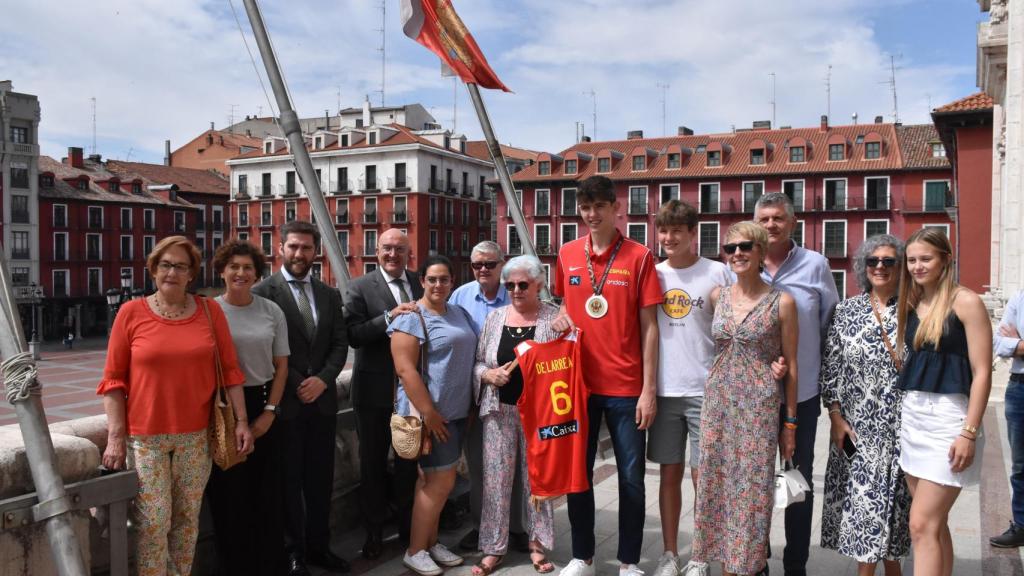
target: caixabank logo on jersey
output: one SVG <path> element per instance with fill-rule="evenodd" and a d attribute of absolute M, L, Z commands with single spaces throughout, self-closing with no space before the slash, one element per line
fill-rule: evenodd
<path fill-rule="evenodd" d="M 540 427 L 538 430 L 540 440 L 548 440 L 560 438 L 578 433 L 578 420 L 573 420 L 567 422 Z"/>

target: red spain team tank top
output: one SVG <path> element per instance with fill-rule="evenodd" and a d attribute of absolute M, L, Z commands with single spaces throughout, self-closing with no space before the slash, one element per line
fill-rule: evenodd
<path fill-rule="evenodd" d="M 528 473 L 532 495 L 548 497 L 586 491 L 589 487 L 586 466 L 588 435 L 587 403 L 589 392 L 583 380 L 580 362 L 580 340 L 583 332 L 578 329 L 549 342 L 539 343 L 531 340 L 519 344 L 515 350 L 523 377 L 523 390 L 518 403 L 527 449 Z"/>

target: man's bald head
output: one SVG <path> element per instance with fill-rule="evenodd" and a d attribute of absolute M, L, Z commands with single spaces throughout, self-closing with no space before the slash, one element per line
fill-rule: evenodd
<path fill-rule="evenodd" d="M 377 249 L 377 255 L 379 264 L 384 271 L 391 276 L 398 277 L 407 267 L 409 256 L 409 239 L 406 233 L 397 228 L 392 228 L 385 231 L 378 240 Z"/>

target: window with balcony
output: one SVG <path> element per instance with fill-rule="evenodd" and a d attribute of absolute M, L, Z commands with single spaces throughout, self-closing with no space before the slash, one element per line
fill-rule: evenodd
<path fill-rule="evenodd" d="M 445 192 L 450 193 L 454 192 L 453 170 L 449 168 L 445 170 L 446 175 L 445 182 Z"/>
<path fill-rule="evenodd" d="M 795 225 L 793 230 L 791 234 L 791 237 L 794 242 L 796 246 L 804 247 L 804 228 L 805 222 L 802 220 L 798 220 Z"/>
<path fill-rule="evenodd" d="M 449 225 L 455 225 L 455 208 L 453 200 L 447 200 L 446 205 L 446 216 L 445 223 Z"/>
<path fill-rule="evenodd" d="M 643 245 L 647 245 L 647 225 L 644 223 L 627 223 L 627 237 Z"/>
<path fill-rule="evenodd" d="M 99 229 L 103 227 L 103 212 L 102 207 L 89 206 L 87 210 L 88 220 L 88 227 L 94 229 Z"/>
<path fill-rule="evenodd" d="M 537 189 L 535 192 L 535 216 L 550 216 L 550 190 L 546 189 Z"/>
<path fill-rule="evenodd" d="M 708 258 L 716 258 L 719 254 L 719 223 L 715 222 L 700 222 L 698 225 L 698 255 Z"/>
<path fill-rule="evenodd" d="M 632 157 L 632 171 L 642 171 L 646 170 L 646 156 L 640 155 Z"/>
<path fill-rule="evenodd" d="M 572 159 L 570 160 L 566 160 L 564 164 L 564 173 L 568 175 L 577 174 L 578 169 L 577 166 L 577 160 Z"/>
<path fill-rule="evenodd" d="M 123 207 L 120 210 L 120 226 L 121 230 L 128 231 L 132 229 L 133 227 L 132 209 Z"/>
<path fill-rule="evenodd" d="M 598 160 L 597 173 L 606 173 L 611 171 L 611 158 L 599 158 Z"/>
<path fill-rule="evenodd" d="M 186 217 L 184 211 L 174 211 L 174 231 L 178 233 L 184 233 L 186 229 Z"/>
<path fill-rule="evenodd" d="M 337 230 L 337 236 L 339 243 L 341 247 L 341 251 L 344 256 L 350 256 L 349 243 L 349 230 Z"/>
<path fill-rule="evenodd" d="M 925 181 L 925 194 L 924 211 L 944 211 L 946 207 L 951 205 L 949 195 L 949 181 Z"/>
<path fill-rule="evenodd" d="M 805 162 L 805 147 L 801 146 L 792 146 L 789 150 L 789 163 L 800 163 Z"/>
<path fill-rule="evenodd" d="M 98 296 L 102 295 L 101 272 L 103 271 L 99 268 L 88 268 L 87 273 L 87 288 L 89 296 Z"/>
<path fill-rule="evenodd" d="M 54 260 L 60 261 L 64 261 L 68 260 L 68 234 L 64 232 L 54 233 L 53 243 L 54 251 Z"/>
<path fill-rule="evenodd" d="M 508 248 L 509 255 L 520 255 L 523 253 L 521 241 L 514 225 L 509 225 L 507 228 Z"/>
<path fill-rule="evenodd" d="M 365 198 L 363 208 L 363 222 L 370 224 L 377 223 L 377 198 Z"/>
<path fill-rule="evenodd" d="M 842 179 L 825 180 L 825 210 L 846 210 L 846 180 Z"/>
<path fill-rule="evenodd" d="M 261 215 L 260 226 L 269 226 L 273 225 L 272 212 L 272 203 L 268 202 L 263 202 L 265 203 L 261 203 Z"/>
<path fill-rule="evenodd" d="M 145 230 L 155 230 L 155 210 L 151 209 L 144 209 L 143 212 L 144 221 L 143 224 Z"/>
<path fill-rule="evenodd" d="M 570 242 L 577 238 L 577 226 L 575 223 L 567 224 L 562 223 L 561 226 L 561 240 L 562 244 Z"/>
<path fill-rule="evenodd" d="M 97 261 L 102 259 L 101 242 L 101 236 L 98 234 L 86 234 L 86 259 L 90 261 Z"/>
<path fill-rule="evenodd" d="M 846 298 L 846 270 L 833 270 L 831 272 L 837 292 L 841 300 Z"/>
<path fill-rule="evenodd" d="M 660 188 L 660 205 L 671 200 L 678 200 L 680 197 L 680 188 L 678 184 L 663 184 Z"/>
<path fill-rule="evenodd" d="M 285 193 L 289 195 L 296 194 L 296 179 L 294 171 L 286 171 Z"/>
<path fill-rule="evenodd" d="M 563 216 L 575 216 L 577 213 L 576 196 L 577 188 L 563 188 L 561 191 L 561 210 L 560 214 Z"/>
<path fill-rule="evenodd" d="M 523 194 L 521 189 L 515 189 L 514 194 L 515 198 L 517 207 L 522 208 L 522 196 Z M 506 216 L 511 216 L 511 206 L 507 206 L 507 212 Z"/>
<path fill-rule="evenodd" d="M 293 222 L 296 218 L 296 201 L 286 201 L 285 204 L 285 222 Z"/>
<path fill-rule="evenodd" d="M 129 261 L 133 259 L 132 240 L 132 236 L 128 235 L 122 235 L 120 238 L 120 260 Z"/>
<path fill-rule="evenodd" d="M 699 187 L 699 200 L 700 204 L 699 208 L 701 213 L 711 214 L 719 212 L 720 186 L 718 183 L 702 183 Z"/>
<path fill-rule="evenodd" d="M 29 200 L 28 196 L 17 194 L 13 194 L 11 197 L 11 221 L 14 223 L 30 223 Z"/>
<path fill-rule="evenodd" d="M 826 257 L 845 257 L 847 248 L 846 243 L 846 229 L 847 223 L 844 221 L 829 221 L 827 220 L 823 222 L 823 252 Z"/>
<path fill-rule="evenodd" d="M 637 215 L 648 214 L 647 199 L 647 187 L 643 186 L 633 186 L 629 188 L 629 196 L 628 213 L 632 215 Z"/>
<path fill-rule="evenodd" d="M 406 178 L 406 163 L 396 163 L 395 165 L 394 188 L 403 188 L 407 187 Z"/>
<path fill-rule="evenodd" d="M 11 281 L 14 286 L 27 286 L 30 282 L 30 275 L 31 269 L 27 267 L 11 267 Z"/>
<path fill-rule="evenodd" d="M 681 167 L 681 153 L 669 153 L 667 156 L 667 165 L 666 163 L 668 169 L 677 169 Z"/>
<path fill-rule="evenodd" d="M 377 169 L 375 165 L 367 165 L 365 169 L 365 177 L 364 190 L 375 190 L 379 188 L 377 181 Z"/>
<path fill-rule="evenodd" d="M 441 184 L 438 179 L 438 169 L 436 165 L 431 165 L 430 168 L 429 189 L 432 191 L 436 191 L 441 190 Z"/>
<path fill-rule="evenodd" d="M 407 197 L 403 196 L 396 196 L 394 199 L 394 211 L 392 221 L 394 223 L 405 223 L 408 221 L 407 204 Z"/>
<path fill-rule="evenodd" d="M 841 144 L 829 144 L 829 161 L 841 161 L 845 159 L 845 145 L 840 143 Z"/>
<path fill-rule="evenodd" d="M 460 238 L 460 247 L 461 251 L 464 255 L 468 255 L 470 253 L 469 238 L 469 232 L 463 231 Z"/>
<path fill-rule="evenodd" d="M 213 231 L 223 231 L 224 225 L 223 210 L 223 206 L 212 206 L 213 226 Z"/>
<path fill-rule="evenodd" d="M 351 188 L 348 176 L 348 167 L 339 167 L 337 170 L 337 180 L 335 186 L 335 192 L 347 192 L 351 190 Z"/>
<path fill-rule="evenodd" d="M 865 178 L 865 209 L 870 210 L 884 210 L 889 208 L 889 179 L 886 177 L 875 177 L 873 178 Z"/>
<path fill-rule="evenodd" d="M 248 195 L 248 177 L 244 174 L 239 174 L 237 182 L 237 195 L 241 195 L 243 196 Z"/>
<path fill-rule="evenodd" d="M 376 255 L 377 243 L 377 230 L 364 230 L 364 237 L 363 256 L 372 256 Z"/>
<path fill-rule="evenodd" d="M 261 232 L 261 247 L 265 256 L 272 256 L 272 232 Z"/>
<path fill-rule="evenodd" d="M 261 173 L 261 186 L 260 195 L 267 196 L 272 195 L 272 177 L 271 173 Z"/>
<path fill-rule="evenodd" d="M 538 254 L 543 255 L 553 254 L 553 250 L 550 233 L 550 226 L 547 224 L 536 224 L 534 231 L 534 237 L 536 245 L 536 250 Z"/>
<path fill-rule="evenodd" d="M 429 230 L 428 237 L 428 249 L 431 254 L 437 254 L 438 250 L 438 230 Z"/>
<path fill-rule="evenodd" d="M 787 181 L 783 181 L 783 192 L 790 200 L 793 204 L 794 210 L 798 212 L 804 210 L 804 186 L 805 184 L 803 180 L 789 180 Z"/>
<path fill-rule="evenodd" d="M 881 156 L 881 142 L 867 142 L 865 145 L 865 159 L 879 159 Z"/>
<path fill-rule="evenodd" d="M 764 194 L 764 182 L 743 182 L 743 211 L 747 213 L 753 213 L 754 207 L 759 198 Z"/>
<path fill-rule="evenodd" d="M 59 228 L 63 228 L 68 226 L 67 217 L 67 205 L 55 204 L 53 207 L 53 226 Z"/>
<path fill-rule="evenodd" d="M 750 154 L 749 163 L 752 165 L 761 165 L 765 164 L 765 151 L 762 147 L 757 149 L 751 149 Z"/>
<path fill-rule="evenodd" d="M 10 184 L 12 188 L 16 188 L 29 189 L 29 169 L 27 165 L 21 164 L 11 165 L 10 172 Z"/>
<path fill-rule="evenodd" d="M 439 224 L 439 211 L 437 199 L 433 197 L 429 199 L 428 210 L 428 220 L 429 224 Z"/>
<path fill-rule="evenodd" d="M 53 280 L 53 297 L 68 297 L 68 270 L 54 270 L 52 274 Z"/>
<path fill-rule="evenodd" d="M 538 175 L 550 175 L 551 171 L 551 165 L 550 161 L 539 161 L 538 164 Z"/>
<path fill-rule="evenodd" d="M 722 160 L 722 151 L 708 151 L 706 158 L 706 167 L 714 167 L 721 166 Z"/>
<path fill-rule="evenodd" d="M 147 258 L 151 254 L 155 245 L 155 236 L 143 236 L 143 243 L 144 253 Z"/>
<path fill-rule="evenodd" d="M 888 234 L 889 226 L 889 220 L 864 220 L 864 228 L 865 240 L 874 236 Z"/>
<path fill-rule="evenodd" d="M 336 224 L 349 224 L 349 199 L 338 199 L 336 202 L 335 220 Z"/>
<path fill-rule="evenodd" d="M 199 209 L 196 214 L 196 230 L 206 230 L 206 206 L 198 204 L 195 206 Z"/>
<path fill-rule="evenodd" d="M 29 128 L 20 126 L 10 126 L 10 142 L 17 144 L 29 144 Z"/>
<path fill-rule="evenodd" d="M 461 209 L 461 222 L 462 226 L 468 227 L 470 223 L 469 220 L 469 216 L 470 212 L 469 207 L 469 203 L 465 201 L 461 203 L 460 211 Z"/>

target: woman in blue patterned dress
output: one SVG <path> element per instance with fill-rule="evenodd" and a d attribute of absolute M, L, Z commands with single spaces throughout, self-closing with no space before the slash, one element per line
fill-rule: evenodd
<path fill-rule="evenodd" d="M 777 450 L 788 460 L 795 450 L 797 381 L 794 369 L 786 372 L 784 394 L 772 373 L 771 363 L 782 355 L 787 366 L 797 366 L 798 329 L 795 302 L 791 296 L 772 288 L 761 279 L 760 270 L 767 247 L 767 232 L 752 222 L 740 222 L 729 227 L 723 248 L 737 282 L 712 292 L 711 303 L 716 308 L 711 332 L 716 343 L 716 355 L 707 379 L 701 419 L 700 459 L 696 504 L 693 558 L 687 568 L 692 573 L 706 573 L 706 562 L 722 561 L 724 574 L 765 574 L 773 498 L 773 480 Z M 779 434 L 779 405 L 784 403 L 787 420 L 783 433 Z"/>
<path fill-rule="evenodd" d="M 909 520 L 910 496 L 899 462 L 900 407 L 903 395 L 899 388 L 899 367 L 905 350 L 896 350 L 896 300 L 904 249 L 902 241 L 890 235 L 880 235 L 865 240 L 854 258 L 855 275 L 864 293 L 841 302 L 836 308 L 826 342 L 821 383 L 821 398 L 831 420 L 831 443 L 824 488 L 821 546 L 857 560 L 859 576 L 874 575 L 877 562 L 883 561 L 886 576 L 900 576 L 900 560 L 910 552 Z M 848 437 L 857 450 L 848 456 L 843 448 Z"/>

